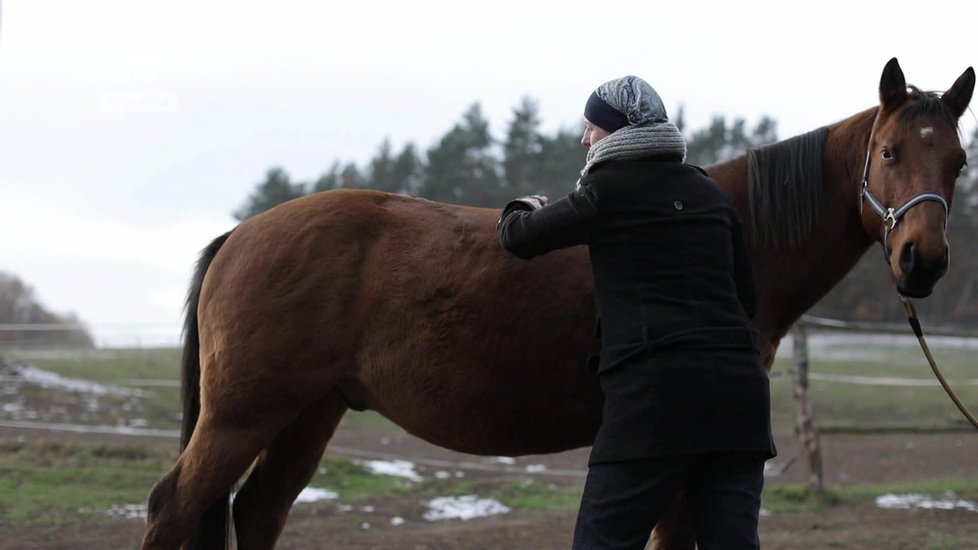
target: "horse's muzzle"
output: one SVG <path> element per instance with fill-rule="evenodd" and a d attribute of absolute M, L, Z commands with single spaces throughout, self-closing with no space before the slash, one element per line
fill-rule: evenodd
<path fill-rule="evenodd" d="M 901 246 L 898 262 L 897 286 L 900 293 L 905 296 L 913 298 L 922 298 L 930 295 L 936 282 L 947 273 L 949 262 L 949 250 L 945 246 L 940 253 L 931 258 L 924 256 L 913 241 L 908 241 Z"/>

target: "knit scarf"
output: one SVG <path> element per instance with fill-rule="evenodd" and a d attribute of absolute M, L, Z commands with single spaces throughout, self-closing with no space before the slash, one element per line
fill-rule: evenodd
<path fill-rule="evenodd" d="M 591 146 L 586 157 L 586 164 L 581 173 L 582 177 L 589 173 L 592 166 L 602 161 L 629 159 L 662 155 L 673 155 L 680 156 L 685 159 L 686 152 L 686 144 L 683 135 L 675 125 L 669 122 L 628 126 L 612 133 Z"/>

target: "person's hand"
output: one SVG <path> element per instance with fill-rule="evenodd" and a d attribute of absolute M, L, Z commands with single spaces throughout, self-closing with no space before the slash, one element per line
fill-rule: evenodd
<path fill-rule="evenodd" d="M 514 200 L 521 202 L 530 206 L 532 210 L 535 210 L 543 207 L 548 203 L 548 199 L 546 196 L 538 195 L 529 195 L 518 198 Z"/>

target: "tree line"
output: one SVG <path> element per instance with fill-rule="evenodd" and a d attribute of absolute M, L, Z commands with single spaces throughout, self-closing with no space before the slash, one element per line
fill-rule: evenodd
<path fill-rule="evenodd" d="M 584 126 L 562 128 L 550 134 L 542 132 L 538 102 L 526 96 L 513 110 L 503 140 L 494 139 L 479 103 L 472 104 L 451 128 L 423 153 L 414 143 L 408 143 L 396 152 L 388 139 L 382 141 L 373 157 L 363 167 L 352 162 L 334 161 L 330 168 L 314 181 L 293 181 L 283 167 L 271 167 L 241 207 L 232 213 L 236 219 L 243 220 L 280 203 L 309 193 L 339 188 L 366 188 L 421 197 L 436 201 L 486 207 L 499 207 L 513 197 L 530 194 L 542 194 L 555 199 L 573 190 L 585 161 L 586 149 L 579 144 Z M 749 147 L 777 141 L 776 123 L 767 116 L 750 129 L 744 119 L 729 120 L 717 115 L 708 127 L 688 134 L 688 162 L 704 166 L 731 156 Z M 685 123 L 681 108 L 675 123 L 683 130 Z"/>
<path fill-rule="evenodd" d="M 56 345 L 94 347 L 94 342 L 91 336 L 74 314 L 60 315 L 50 311 L 37 301 L 34 289 L 13 274 L 0 271 L 0 325 L 9 325 L 0 334 L 0 343 L 8 345 Z M 44 330 L 29 330 L 27 325 L 75 325 L 75 328 Z"/>
<path fill-rule="evenodd" d="M 383 139 L 372 158 L 364 165 L 337 160 L 315 181 L 293 181 L 283 167 L 271 167 L 242 206 L 232 213 L 241 221 L 280 203 L 310 193 L 339 188 L 367 188 L 421 197 L 436 201 L 486 207 L 500 207 L 513 197 L 536 193 L 558 198 L 572 190 L 586 159 L 586 149 L 579 144 L 583 126 L 562 128 L 552 133 L 542 133 L 538 102 L 526 96 L 513 109 L 502 140 L 494 138 L 479 103 L 472 104 L 449 130 L 424 151 L 411 142 L 396 151 L 388 139 Z M 972 165 L 959 179 L 948 228 L 952 252 L 952 267 L 930 298 L 915 302 L 923 321 L 930 324 L 978 328 L 978 250 L 971 243 L 978 231 L 978 161 L 972 161 Z M 873 248 L 844 280 L 814 307 L 811 313 L 835 318 L 872 321 L 901 321 L 902 309 L 877 246 Z M 766 116 L 751 126 L 743 119 L 715 115 L 706 127 L 688 130 L 681 107 L 674 121 L 687 138 L 687 163 L 706 166 L 743 154 L 747 149 L 778 141 L 776 121 Z M 967 141 L 969 159 L 978 159 L 978 129 Z"/>

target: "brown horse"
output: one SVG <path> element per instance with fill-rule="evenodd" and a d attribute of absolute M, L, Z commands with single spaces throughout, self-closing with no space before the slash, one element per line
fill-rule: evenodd
<path fill-rule="evenodd" d="M 254 217 L 215 241 L 203 252 L 189 297 L 185 338 L 183 451 L 175 465 L 151 490 L 144 548 L 174 548 L 186 543 L 212 549 L 226 545 L 231 487 L 253 466 L 233 505 L 234 528 L 240 548 L 273 548 L 297 494 L 313 476 L 326 446 L 346 409 L 373 409 L 430 443 L 471 454 L 504 455 L 557 452 L 590 444 L 600 423 L 602 397 L 595 378 L 584 371 L 581 363 L 596 347 L 588 254 L 579 246 L 525 262 L 502 251 L 494 232 L 499 210 L 461 207 L 372 191 L 337 190 L 296 199 Z M 943 96 L 908 88 L 895 58 L 882 71 L 879 105 L 823 129 L 709 168 L 755 236 L 751 251 L 760 301 L 756 320 L 768 365 L 791 324 L 844 276 L 875 241 L 884 241 L 897 291 L 910 296 L 927 296 L 947 268 L 946 212 L 938 197 L 949 202 L 965 159 L 956 124 L 971 99 L 976 75 L 969 67 Z M 681 522 L 662 521 L 656 531 L 659 547 L 691 547 Z M 865 179 L 873 200 L 882 205 L 882 216 L 861 195 Z M 884 220 L 883 216 L 916 196 L 910 208 Z M 785 156 L 793 160 L 778 170 L 767 167 Z"/>

